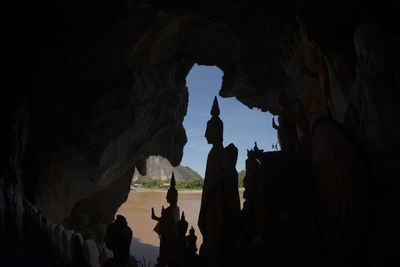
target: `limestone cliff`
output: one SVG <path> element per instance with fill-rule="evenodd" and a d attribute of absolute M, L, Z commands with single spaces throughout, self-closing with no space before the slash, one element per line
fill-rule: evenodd
<path fill-rule="evenodd" d="M 189 167 L 180 165 L 174 168 L 167 159 L 160 156 L 150 156 L 146 162 L 146 175 L 142 176 L 136 169 L 132 178 L 133 181 L 137 181 L 139 178 L 144 179 L 149 179 L 166 180 L 171 178 L 172 172 L 174 172 L 174 176 L 176 180 L 187 180 L 195 178 L 202 178 L 197 172 L 193 170 Z"/>

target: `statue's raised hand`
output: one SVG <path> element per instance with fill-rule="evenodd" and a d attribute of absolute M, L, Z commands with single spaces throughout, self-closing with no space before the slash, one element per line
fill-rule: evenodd
<path fill-rule="evenodd" d="M 152 206 L 152 211 L 151 218 L 154 220 L 159 221 L 160 218 L 155 215 L 154 209 Z"/>

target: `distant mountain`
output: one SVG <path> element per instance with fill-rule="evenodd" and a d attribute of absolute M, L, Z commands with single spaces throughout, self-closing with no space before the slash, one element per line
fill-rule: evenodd
<path fill-rule="evenodd" d="M 149 179 L 166 180 L 170 178 L 173 170 L 176 180 L 188 180 L 198 178 L 202 178 L 198 173 L 190 168 L 191 167 L 181 166 L 173 167 L 167 159 L 160 156 L 150 156 L 146 162 L 147 166 L 147 174 L 142 177 L 136 169 L 133 176 L 133 182 L 140 178 Z"/>
<path fill-rule="evenodd" d="M 175 170 L 184 178 L 182 179 L 187 180 L 193 179 L 204 178 L 200 175 L 195 171 L 189 167 L 180 165 L 175 168 Z"/>

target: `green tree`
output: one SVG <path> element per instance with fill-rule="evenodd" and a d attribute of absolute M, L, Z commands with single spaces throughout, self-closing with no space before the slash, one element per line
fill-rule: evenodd
<path fill-rule="evenodd" d="M 238 175 L 238 186 L 239 188 L 243 188 L 244 187 L 243 180 L 246 173 L 246 172 L 247 171 L 243 170 L 239 172 Z"/>

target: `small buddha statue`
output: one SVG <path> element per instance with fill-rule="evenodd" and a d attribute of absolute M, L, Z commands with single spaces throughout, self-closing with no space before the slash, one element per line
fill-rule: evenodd
<path fill-rule="evenodd" d="M 193 227 L 193 225 L 189 231 L 189 235 L 187 237 L 188 248 L 190 256 L 192 257 L 196 256 L 197 248 L 196 244 L 197 238 L 196 234 L 195 236 L 195 231 Z"/>
<path fill-rule="evenodd" d="M 152 208 L 152 213 L 151 218 L 157 221 L 157 225 L 155 226 L 154 230 L 158 235 L 160 239 L 160 254 L 158 258 L 158 262 L 157 266 L 165 266 L 174 260 L 174 252 L 177 242 L 177 224 L 179 220 L 179 215 L 180 213 L 179 208 L 177 205 L 178 196 L 178 192 L 175 187 L 176 185 L 174 174 L 173 172 L 172 174 L 170 186 L 167 193 L 166 199 L 170 206 L 165 209 L 163 206 L 161 217 L 157 217 L 154 212 L 154 208 Z"/>
<path fill-rule="evenodd" d="M 185 240 L 184 242 L 186 243 L 186 234 L 188 226 L 188 222 L 185 219 L 185 215 L 183 211 L 182 214 L 182 215 L 180 220 L 178 221 L 177 226 L 178 239 L 183 240 Z"/>
<path fill-rule="evenodd" d="M 295 152 L 297 137 L 296 129 L 297 117 L 296 112 L 291 108 L 285 95 L 282 91 L 279 99 L 280 109 L 278 119 L 279 125 L 276 124 L 273 117 L 272 124 L 273 128 L 277 130 L 278 140 L 282 151 Z"/>
<path fill-rule="evenodd" d="M 188 248 L 186 234 L 188 226 L 188 222 L 185 220 L 185 216 L 183 211 L 182 215 L 180 220 L 178 221 L 177 226 L 177 242 L 175 252 L 175 257 L 173 265 L 176 266 L 183 266 L 187 264 L 187 260 Z"/>
<path fill-rule="evenodd" d="M 108 249 L 113 250 L 113 258 L 107 260 L 103 263 L 102 267 L 109 267 L 132 266 L 136 266 L 136 260 L 131 260 L 130 250 L 130 246 L 132 238 L 132 230 L 128 225 L 125 217 L 121 215 L 117 215 L 116 220 L 112 223 L 108 225 L 105 236 L 105 243 Z"/>

